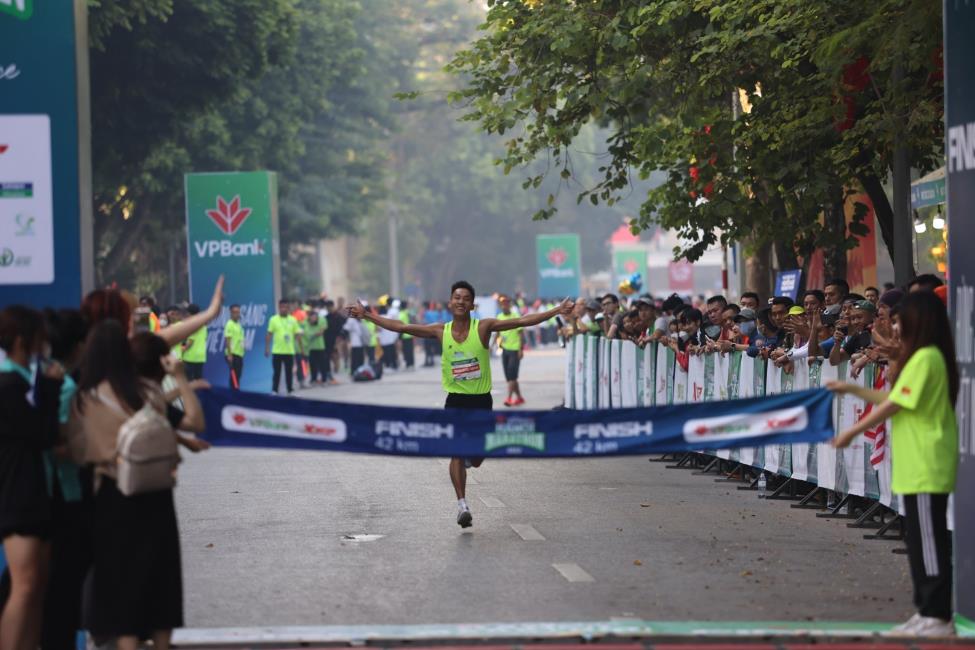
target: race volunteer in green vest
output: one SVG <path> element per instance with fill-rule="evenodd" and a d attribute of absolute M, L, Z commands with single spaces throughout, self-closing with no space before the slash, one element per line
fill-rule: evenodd
<path fill-rule="evenodd" d="M 412 335 L 405 333 L 401 335 L 400 340 L 404 361 L 405 368 L 408 370 L 413 370 L 415 361 L 414 352 L 414 341 Z M 404 301 L 399 310 L 398 319 L 403 323 L 407 325 L 411 323 L 411 315 L 409 311 L 408 303 Z"/>
<path fill-rule="evenodd" d="M 442 385 L 447 394 L 445 408 L 490 410 L 493 406 L 489 348 L 491 334 L 539 324 L 559 313 L 566 315 L 572 311 L 573 303 L 568 299 L 552 310 L 506 320 L 489 318 L 472 320 L 471 315 L 475 308 L 475 290 L 467 281 L 458 281 L 452 285 L 448 309 L 453 320 L 447 323 L 419 324 L 405 324 L 397 319 L 385 318 L 369 312 L 358 304 L 348 307 L 349 317 L 366 320 L 386 329 L 423 338 L 432 338 L 441 341 L 443 349 L 442 360 Z M 452 458 L 449 471 L 458 502 L 457 522 L 463 529 L 472 525 L 472 516 L 466 500 L 466 466 L 479 467 L 483 459 Z"/>
<path fill-rule="evenodd" d="M 184 363 L 186 376 L 189 381 L 197 380 L 202 378 L 207 354 L 207 326 L 204 325 L 192 333 L 183 343 L 182 359 Z M 200 307 L 192 303 L 187 309 L 188 314 L 192 316 L 199 313 Z"/>
<path fill-rule="evenodd" d="M 241 316 L 240 305 L 234 304 L 229 307 L 230 318 L 227 322 L 224 329 L 225 355 L 228 364 L 230 377 L 229 385 L 232 389 L 239 390 L 243 369 L 243 360 L 245 352 L 244 342 L 245 332 L 240 322 Z"/>
<path fill-rule="evenodd" d="M 303 350 L 299 334 L 301 329 L 297 320 L 290 313 L 288 300 L 280 300 L 278 305 L 279 309 L 278 313 L 269 320 L 265 343 L 265 357 L 271 356 L 273 369 L 272 394 L 277 394 L 282 371 L 284 371 L 287 390 L 287 395 L 293 395 L 293 374 L 296 349 L 303 354 Z"/>
<path fill-rule="evenodd" d="M 309 374 L 308 381 L 314 385 L 324 385 L 327 373 L 326 345 L 324 335 L 328 326 L 327 321 L 320 318 L 316 309 L 309 309 L 307 313 L 306 321 L 302 333 L 302 343 L 309 362 Z"/>
<path fill-rule="evenodd" d="M 502 352 L 502 365 L 508 387 L 508 396 L 504 402 L 505 406 L 515 406 L 523 404 L 525 401 L 520 391 L 518 380 L 520 362 L 523 357 L 523 350 L 524 344 L 522 327 L 498 332 L 496 336 L 496 340 Z M 511 299 L 505 295 L 501 295 L 498 299 L 501 310 L 497 317 L 500 322 L 518 318 L 518 314 L 512 311 Z"/>
<path fill-rule="evenodd" d="M 960 381 L 949 317 L 944 303 L 930 290 L 908 293 L 898 305 L 895 321 L 900 331 L 900 352 L 894 362 L 899 369 L 893 389 L 888 392 L 837 381 L 828 382 L 827 387 L 837 394 L 849 393 L 871 404 L 869 413 L 854 425 L 837 434 L 832 446 L 839 448 L 847 447 L 858 435 L 881 426 L 889 419 L 891 431 L 892 492 L 900 495 L 905 512 L 904 527 L 917 612 L 906 622 L 894 628 L 892 633 L 897 635 L 927 637 L 953 636 L 955 632 L 952 602 L 952 562 L 951 535 L 947 526 L 948 497 L 955 490 L 959 460 L 959 434 L 955 411 Z"/>

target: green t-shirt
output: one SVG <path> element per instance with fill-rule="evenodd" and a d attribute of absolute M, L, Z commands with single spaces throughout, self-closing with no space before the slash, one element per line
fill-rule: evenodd
<path fill-rule="evenodd" d="M 187 340 L 188 344 L 183 353 L 182 360 L 188 363 L 205 363 L 207 351 L 207 327 L 203 326 L 194 332 Z"/>
<path fill-rule="evenodd" d="M 272 354 L 294 355 L 296 352 L 296 347 L 295 340 L 301 329 L 296 319 L 290 315 L 283 317 L 276 313 L 269 321 L 267 332 L 272 334 Z"/>
<path fill-rule="evenodd" d="M 522 339 L 521 332 L 523 328 L 519 327 L 514 329 L 498 332 L 500 347 L 504 350 L 519 351 L 522 347 Z M 509 314 L 505 314 L 502 312 L 497 315 L 497 320 L 508 320 L 520 317 L 513 312 Z"/>
<path fill-rule="evenodd" d="M 937 346 L 927 346 L 915 352 L 904 367 L 889 397 L 890 401 L 900 406 L 901 410 L 892 417 L 891 425 L 892 475 L 892 491 L 897 494 L 917 494 L 922 493 L 945 494 L 954 491 L 959 457 L 957 424 L 954 409 L 950 400 L 948 378 L 945 360 Z"/>
<path fill-rule="evenodd" d="M 367 320 L 363 320 L 363 322 L 370 334 L 370 338 L 367 347 L 375 347 L 378 341 L 377 332 L 377 328 L 376 324 L 372 322 Z"/>
<path fill-rule="evenodd" d="M 228 320 L 224 329 L 224 336 L 227 341 L 230 341 L 230 351 L 233 356 L 243 357 L 245 352 L 244 347 L 244 330 L 240 323 L 232 320 Z"/>
<path fill-rule="evenodd" d="M 410 315 L 408 311 L 404 309 L 399 311 L 398 316 L 398 320 L 405 324 L 410 324 Z M 402 339 L 410 339 L 414 337 L 406 333 L 402 333 L 401 336 Z"/>
<path fill-rule="evenodd" d="M 302 342 L 306 353 L 315 350 L 325 350 L 325 345 L 324 336 L 321 335 L 327 328 L 327 321 L 319 318 L 319 322 L 314 325 L 307 321 L 304 326 L 302 334 Z"/>

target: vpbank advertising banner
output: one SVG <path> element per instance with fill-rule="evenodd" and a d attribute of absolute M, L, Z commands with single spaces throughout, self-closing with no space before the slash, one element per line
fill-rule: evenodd
<path fill-rule="evenodd" d="M 561 235 L 538 235 L 536 239 L 537 264 L 539 276 L 538 287 L 538 295 L 547 298 L 561 298 L 578 296 L 580 292 L 581 273 L 580 240 L 578 234 L 565 234 Z"/>
<path fill-rule="evenodd" d="M 82 250 L 82 233 L 91 233 L 90 184 L 83 193 L 79 170 L 90 168 L 87 107 L 79 104 L 78 96 L 87 97 L 87 89 L 79 93 L 79 88 L 87 84 L 87 37 L 83 30 L 85 3 L 70 1 L 0 0 L 0 303 L 24 302 L 38 306 L 78 306 L 84 283 L 91 280 L 91 242 Z"/>
<path fill-rule="evenodd" d="M 761 445 L 823 442 L 832 437 L 832 394 L 825 390 L 809 390 L 768 397 L 696 404 L 589 411 L 565 409 L 537 411 L 502 412 L 459 409 L 424 409 L 377 406 L 309 400 L 213 388 L 199 392 L 206 419 L 206 439 L 215 445 L 444 457 L 581 457 L 659 453 Z"/>
<path fill-rule="evenodd" d="M 975 510 L 975 258 L 971 254 L 972 243 L 975 239 L 975 37 L 975 3 L 951 0 L 944 3 L 945 40 L 944 49 L 945 84 L 945 115 L 948 231 L 949 305 L 955 331 L 957 356 L 961 378 L 957 407 L 959 427 L 960 459 L 954 502 L 954 528 L 956 612 L 975 622 L 975 519 L 972 515 Z"/>
<path fill-rule="evenodd" d="M 612 254 L 613 260 L 613 288 L 621 282 L 629 278 L 635 273 L 639 273 L 645 287 L 647 280 L 647 255 L 646 251 L 639 249 L 614 249 Z"/>
<path fill-rule="evenodd" d="M 264 342 L 268 321 L 276 312 L 276 303 L 280 294 L 278 222 L 277 217 L 277 181 L 274 172 L 187 173 L 185 181 L 190 290 L 191 301 L 205 308 L 210 301 L 215 283 L 221 274 L 225 277 L 223 310 L 220 317 L 208 326 L 207 359 L 203 375 L 213 386 L 229 386 L 229 369 L 224 352 L 224 327 L 229 317 L 229 305 L 240 304 L 241 321 L 245 334 L 245 354 L 240 386 L 245 390 L 267 392 L 271 387 L 271 363 L 264 355 Z"/>

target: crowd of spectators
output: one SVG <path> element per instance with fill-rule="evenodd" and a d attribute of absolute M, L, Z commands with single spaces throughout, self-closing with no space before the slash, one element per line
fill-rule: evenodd
<path fill-rule="evenodd" d="M 886 285 L 883 291 L 868 286 L 862 294 L 852 292 L 844 279 L 833 279 L 822 289 L 807 289 L 796 302 L 789 296 L 773 296 L 764 301 L 757 293 L 749 291 L 742 294 L 738 303 L 731 303 L 722 295 L 692 299 L 673 294 L 663 299 L 644 294 L 626 301 L 611 293 L 595 298 L 578 298 L 575 311 L 559 332 L 567 338 L 583 334 L 630 341 L 641 347 L 655 341 L 671 348 L 678 354 L 678 362 L 686 368 L 688 355 L 736 351 L 768 360 L 788 373 L 793 373 L 797 359 L 813 359 L 837 365 L 845 361 L 851 362 L 851 376 L 856 377 L 868 363 L 891 364 L 896 357 L 899 347 L 893 319 L 900 301 L 907 293 L 922 290 L 934 291 L 944 301 L 946 296 L 943 282 L 934 275 L 919 275 L 903 288 Z"/>

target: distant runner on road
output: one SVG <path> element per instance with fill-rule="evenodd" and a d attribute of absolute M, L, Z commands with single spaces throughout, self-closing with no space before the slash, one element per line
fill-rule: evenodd
<path fill-rule="evenodd" d="M 442 341 L 442 385 L 447 394 L 445 408 L 476 409 L 491 410 L 493 406 L 489 343 L 492 333 L 516 329 L 542 323 L 558 314 L 568 315 L 574 306 L 569 298 L 550 310 L 521 317 L 502 320 L 492 318 L 480 319 L 470 318 L 475 306 L 475 290 L 467 281 L 458 281 L 452 285 L 448 309 L 453 318 L 451 322 L 422 325 L 405 323 L 368 312 L 357 303 L 347 308 L 349 316 L 358 319 L 365 319 L 385 329 L 422 338 L 432 338 Z M 484 458 L 451 458 L 449 472 L 458 501 L 457 523 L 463 528 L 472 526 L 472 515 L 465 498 L 467 466 L 479 467 Z"/>
<path fill-rule="evenodd" d="M 517 406 L 525 403 L 518 382 L 520 363 L 524 353 L 524 335 L 522 327 L 497 333 L 495 340 L 502 352 L 502 365 L 507 383 L 508 395 L 504 402 L 505 406 Z M 502 294 L 498 299 L 501 309 L 497 317 L 498 321 L 504 321 L 518 318 L 519 314 L 512 310 L 511 298 Z"/>

